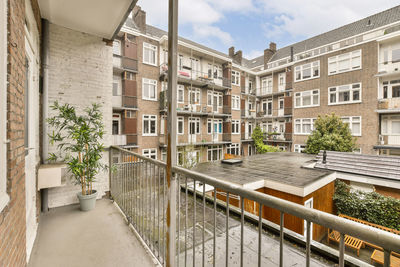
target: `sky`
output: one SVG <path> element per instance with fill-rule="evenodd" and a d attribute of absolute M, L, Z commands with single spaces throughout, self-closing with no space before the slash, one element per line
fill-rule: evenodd
<path fill-rule="evenodd" d="M 400 0 L 277 0 L 179 0 L 179 8 L 178 29 L 179 35 L 227 54 L 229 47 L 234 46 L 236 51 L 241 50 L 246 58 L 251 59 L 257 56 L 261 56 L 271 41 L 276 43 L 278 48 L 297 42 L 355 21 L 395 6 L 400 4 Z M 147 23 L 165 30 L 168 30 L 168 0 L 140 0 L 136 3 L 147 13 Z"/>

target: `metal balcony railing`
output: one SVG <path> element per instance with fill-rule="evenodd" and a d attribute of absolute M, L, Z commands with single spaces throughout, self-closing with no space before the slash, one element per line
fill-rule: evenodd
<path fill-rule="evenodd" d="M 288 141 L 292 141 L 292 133 L 286 133 L 274 132 L 270 132 L 268 133 L 264 133 L 264 140 L 272 142 Z"/>
<path fill-rule="evenodd" d="M 177 140 L 177 146 L 198 145 L 220 145 L 230 143 L 232 139 L 232 134 L 230 133 L 220 133 L 200 134 L 202 133 L 196 134 L 188 134 L 186 129 L 184 134 L 177 134 L 176 138 Z M 164 134 L 160 134 L 159 137 L 159 142 L 161 146 L 163 146 L 167 145 L 167 136 Z"/>
<path fill-rule="evenodd" d="M 179 81 L 182 82 L 188 81 L 193 82 L 193 85 L 206 85 L 210 88 L 221 89 L 227 89 L 231 88 L 231 79 L 224 77 L 220 76 L 216 73 L 212 72 L 204 72 L 197 70 L 191 68 L 186 66 L 182 66 L 177 72 Z M 164 63 L 160 65 L 160 76 L 166 77 L 168 73 L 168 64 Z"/>
<path fill-rule="evenodd" d="M 113 57 L 113 67 L 118 69 L 125 70 L 134 71 L 138 71 L 138 60 L 119 55 L 114 54 Z"/>
<path fill-rule="evenodd" d="M 239 202 L 240 226 L 240 248 L 238 252 L 240 259 L 240 267 L 244 262 L 245 252 L 244 236 L 249 233 L 245 231 L 245 201 L 253 201 L 258 208 L 258 216 L 257 255 L 258 266 L 262 265 L 262 238 L 263 220 L 262 213 L 263 207 L 272 207 L 280 212 L 280 224 L 279 255 L 280 267 L 285 263 L 284 240 L 284 235 L 287 230 L 283 225 L 285 215 L 289 214 L 305 221 L 305 237 L 306 251 L 305 262 L 299 264 L 305 266 L 310 266 L 311 243 L 311 224 L 316 224 L 330 229 L 334 229 L 340 233 L 339 256 L 339 266 L 344 266 L 345 235 L 349 235 L 383 248 L 384 252 L 384 266 L 390 266 L 390 252 L 400 252 L 400 236 L 314 209 L 308 208 L 298 204 L 239 186 L 207 175 L 179 167 L 172 167 L 172 181 L 168 186 L 166 179 L 166 164 L 117 147 L 110 147 L 110 154 L 110 190 L 111 196 L 124 213 L 128 221 L 138 233 L 161 264 L 165 265 L 168 258 L 175 258 L 176 266 L 195 265 L 199 260 L 205 265 L 210 258 L 214 266 L 227 265 L 233 264 L 230 259 L 232 250 L 232 241 L 229 237 L 231 199 Z M 217 203 L 222 204 L 216 197 L 220 192 L 224 192 L 226 222 L 217 216 Z M 226 238 L 225 242 L 220 242 L 217 249 L 217 222 L 218 229 L 225 228 L 226 237 L 218 236 L 219 240 Z M 206 206 L 212 210 L 212 218 L 207 218 L 208 228 L 206 224 Z M 168 217 L 176 222 L 167 226 Z M 206 241 L 212 243 L 207 243 L 208 250 L 204 249 Z M 207 231 L 207 240 L 204 238 Z M 177 240 L 169 243 L 168 240 Z"/>

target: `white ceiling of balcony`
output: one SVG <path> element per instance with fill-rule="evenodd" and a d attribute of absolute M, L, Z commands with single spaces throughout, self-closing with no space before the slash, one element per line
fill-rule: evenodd
<path fill-rule="evenodd" d="M 136 3 L 137 0 L 38 0 L 42 18 L 44 18 L 55 24 L 74 30 L 87 33 L 108 39 L 111 39 L 123 19 L 125 21 L 125 16 L 133 3 Z"/>

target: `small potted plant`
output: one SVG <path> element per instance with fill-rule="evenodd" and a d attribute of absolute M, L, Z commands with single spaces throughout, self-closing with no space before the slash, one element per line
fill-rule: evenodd
<path fill-rule="evenodd" d="M 104 135 L 104 126 L 100 109 L 100 105 L 94 104 L 90 107 L 86 109 L 83 115 L 77 115 L 76 108 L 68 104 L 60 105 L 57 101 L 50 108 L 58 114 L 46 120 L 53 130 L 49 135 L 49 141 L 52 145 L 57 144 L 58 153 L 49 153 L 49 161 L 66 163 L 68 171 L 74 179 L 76 183 L 81 185 L 81 192 L 76 193 L 80 203 L 80 209 L 83 211 L 94 209 L 97 195 L 97 191 L 92 186 L 97 174 L 101 171 L 104 171 L 109 167 L 101 162 L 104 146 L 101 142 Z"/>

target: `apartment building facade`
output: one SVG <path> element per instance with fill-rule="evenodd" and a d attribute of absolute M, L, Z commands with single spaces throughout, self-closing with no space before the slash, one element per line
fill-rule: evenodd
<path fill-rule="evenodd" d="M 280 49 L 272 42 L 260 57 L 249 60 L 233 47 L 225 54 L 183 38 L 178 39 L 178 110 L 178 164 L 187 156 L 198 161 L 220 160 L 226 154 L 251 155 L 256 152 L 251 136 L 255 126 L 263 128 L 266 143 L 288 151 L 300 152 L 304 150 L 306 141 L 312 130 L 315 119 L 320 115 L 335 113 L 348 123 L 358 147 L 355 153 L 396 155 L 400 144 L 400 117 L 395 114 L 399 112 L 400 83 L 398 77 L 400 47 L 398 6 L 385 11 L 311 38 Z M 137 68 L 134 72 L 137 104 L 133 109 L 114 107 L 114 119 L 122 118 L 116 133 L 128 136 L 133 128 L 136 135 L 135 143 L 123 142 L 124 146 L 154 158 L 165 159 L 166 98 L 168 65 L 167 60 L 167 32 L 146 24 L 146 13 L 137 6 L 120 32 L 121 37 L 135 40 Z M 123 122 L 125 113 L 133 117 L 133 123 Z M 116 82 L 124 92 L 124 75 Z"/>

